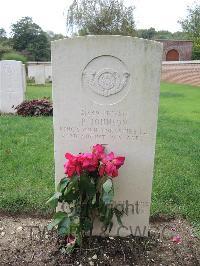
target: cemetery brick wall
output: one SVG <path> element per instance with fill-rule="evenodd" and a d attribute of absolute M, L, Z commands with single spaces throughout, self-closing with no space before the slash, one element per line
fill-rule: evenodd
<path fill-rule="evenodd" d="M 163 81 L 180 84 L 187 84 L 189 85 L 200 86 L 200 61 L 190 61 L 186 62 L 163 62 L 162 65 L 162 75 L 161 77 L 162 81 Z"/>
<path fill-rule="evenodd" d="M 162 65 L 162 80 L 167 82 L 171 82 L 180 84 L 184 84 L 195 85 L 200 86 L 200 61 L 185 61 L 185 63 L 183 66 L 183 62 L 177 62 L 173 61 L 175 62 L 163 62 Z M 45 78 L 51 80 L 52 78 L 52 67 L 51 62 L 42 62 L 43 65 L 45 65 Z M 29 62 L 28 65 L 28 74 L 29 78 L 35 75 L 36 68 L 35 65 L 37 65 L 37 62 Z"/>
<path fill-rule="evenodd" d="M 166 61 L 166 58 L 167 54 L 169 51 L 174 49 L 175 50 L 179 53 L 179 61 L 184 61 L 191 60 L 192 56 L 192 48 L 193 44 L 192 41 L 186 40 L 157 40 L 157 41 L 162 43 L 163 45 L 163 61 Z"/>

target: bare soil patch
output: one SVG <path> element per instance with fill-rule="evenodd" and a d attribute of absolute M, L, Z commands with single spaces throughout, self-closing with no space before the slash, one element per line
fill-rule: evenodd
<path fill-rule="evenodd" d="M 189 223 L 183 220 L 178 219 L 167 221 L 158 220 L 151 223 L 149 238 L 135 237 L 130 236 L 125 238 L 117 237 L 93 237 L 90 244 L 88 238 L 84 239 L 84 249 L 77 248 L 73 254 L 69 255 L 62 253 L 63 239 L 58 239 L 55 232 L 52 233 L 47 231 L 46 226 L 50 220 L 40 218 L 22 217 L 15 217 L 2 215 L 0 218 L 0 265 L 43 265 L 91 265 L 117 265 L 136 265 L 140 266 L 147 265 L 157 265 L 161 266 L 170 265 L 188 265 L 195 266 L 200 265 L 200 239 L 194 234 L 193 229 Z"/>

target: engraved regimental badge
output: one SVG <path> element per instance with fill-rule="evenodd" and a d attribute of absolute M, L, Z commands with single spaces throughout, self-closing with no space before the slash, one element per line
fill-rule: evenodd
<path fill-rule="evenodd" d="M 85 68 L 82 74 L 82 83 L 86 90 L 91 90 L 92 92 L 101 96 L 108 97 L 116 94 L 120 92 L 126 88 L 130 75 L 126 68 L 125 64 L 119 59 L 115 57 L 111 56 L 100 56 L 93 59 Z"/>

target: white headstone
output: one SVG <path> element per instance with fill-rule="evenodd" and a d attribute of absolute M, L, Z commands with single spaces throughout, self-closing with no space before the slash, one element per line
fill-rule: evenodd
<path fill-rule="evenodd" d="M 34 79 L 36 84 L 45 84 L 45 82 L 53 80 L 52 79 L 52 71 L 51 62 L 28 62 L 27 65 L 28 75 L 29 79 Z"/>
<path fill-rule="evenodd" d="M 156 138 L 157 116 L 159 97 L 160 75 L 162 52 L 162 47 L 160 43 L 131 37 L 113 36 L 88 36 L 56 41 L 52 43 L 53 94 L 54 112 L 55 156 L 55 167 L 57 181 L 65 175 L 63 166 L 65 159 L 63 155 L 67 152 L 76 153 L 89 151 L 94 144 L 106 144 L 107 150 L 126 157 L 125 164 L 120 170 L 120 176 L 115 179 L 115 186 L 116 204 L 123 204 L 124 208 L 128 211 L 128 215 L 123 217 L 125 228 L 119 228 L 116 221 L 111 234 L 116 235 L 147 235 L 148 229 L 150 209 L 155 146 Z"/>
<path fill-rule="evenodd" d="M 47 63 L 45 65 L 45 77 L 46 81 L 52 81 L 52 69 L 51 62 Z"/>
<path fill-rule="evenodd" d="M 0 112 L 5 113 L 15 113 L 15 111 L 13 107 L 15 107 L 24 101 L 25 97 L 24 88 L 25 85 L 24 76 L 23 64 L 21 62 L 12 60 L 2 60 L 4 61 L 0 61 Z"/>
<path fill-rule="evenodd" d="M 45 66 L 43 64 L 39 64 L 35 66 L 35 84 L 45 84 L 45 78 L 46 80 L 45 75 Z"/>
<path fill-rule="evenodd" d="M 23 67 L 23 87 L 25 93 L 26 91 L 26 67 L 24 63 L 22 67 Z"/>

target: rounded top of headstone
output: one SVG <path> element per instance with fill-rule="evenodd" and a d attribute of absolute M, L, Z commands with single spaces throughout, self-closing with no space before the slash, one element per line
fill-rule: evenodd
<path fill-rule="evenodd" d="M 60 42 L 63 43 L 67 43 L 73 41 L 77 42 L 75 41 L 94 40 L 98 41 L 103 40 L 111 40 L 115 39 L 116 41 L 119 40 L 124 40 L 136 42 L 143 43 L 146 45 L 150 45 L 161 48 L 161 49 L 163 48 L 163 44 L 159 42 L 154 40 L 150 40 L 136 37 L 120 35 L 86 35 L 84 36 L 78 36 L 68 37 L 63 39 L 57 40 L 51 42 L 52 46 L 52 47 L 58 43 Z"/>

